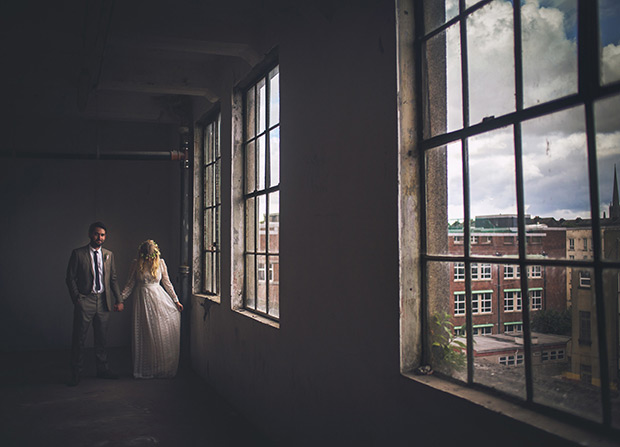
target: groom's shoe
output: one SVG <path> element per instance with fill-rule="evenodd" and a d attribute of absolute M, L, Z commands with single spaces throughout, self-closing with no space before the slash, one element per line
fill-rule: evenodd
<path fill-rule="evenodd" d="M 97 373 L 97 377 L 99 378 L 106 379 L 110 379 L 114 380 L 119 379 L 119 376 L 113 373 L 113 372 L 109 370 L 104 370 L 106 371 L 101 371 Z"/>
<path fill-rule="evenodd" d="M 73 373 L 67 385 L 72 387 L 77 386 L 80 382 L 81 378 L 79 374 Z"/>

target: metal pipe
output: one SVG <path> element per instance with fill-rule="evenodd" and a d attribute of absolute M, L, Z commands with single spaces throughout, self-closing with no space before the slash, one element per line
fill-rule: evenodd
<path fill-rule="evenodd" d="M 182 345 L 181 355 L 183 360 L 189 360 L 189 313 L 191 312 L 190 299 L 190 288 L 189 284 L 190 278 L 190 229 L 189 224 L 191 216 L 190 213 L 190 165 L 189 161 L 190 131 L 189 127 L 184 126 L 179 129 L 181 140 L 181 151 L 184 154 L 180 165 L 181 173 L 180 179 L 181 183 L 181 220 L 180 243 L 180 264 L 179 268 L 180 286 L 180 299 L 186 308 L 186 312 L 182 312 L 182 320 L 181 333 Z"/>
<path fill-rule="evenodd" d="M 121 151 L 92 153 L 46 152 L 24 151 L 0 151 L 0 158 L 40 159 L 80 160 L 150 160 L 173 161 L 184 160 L 187 155 L 185 151 L 170 150 L 172 151 Z"/>

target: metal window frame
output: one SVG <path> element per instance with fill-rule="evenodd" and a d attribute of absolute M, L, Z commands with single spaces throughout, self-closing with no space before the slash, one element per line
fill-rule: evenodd
<path fill-rule="evenodd" d="M 425 207 L 421 207 L 421 275 L 425 282 L 430 262 L 464 262 L 468 272 L 472 263 L 482 261 L 494 264 L 504 264 L 506 260 L 494 260 L 471 255 L 471 223 L 470 207 L 468 138 L 508 126 L 513 127 L 517 200 L 518 258 L 513 261 L 523 271 L 534 264 L 544 267 L 588 267 L 593 269 L 597 326 L 602 419 L 599 423 L 535 402 L 534 397 L 529 293 L 522 297 L 524 345 L 525 386 L 526 390 L 525 404 L 540 411 L 572 418 L 583 423 L 612 430 L 610 380 L 609 376 L 603 281 L 603 269 L 620 269 L 620 262 L 602 259 L 602 249 L 596 146 L 596 132 L 594 114 L 595 101 L 620 94 L 620 81 L 601 86 L 599 72 L 599 45 L 598 0 L 577 0 L 578 92 L 533 106 L 524 107 L 523 71 L 521 29 L 521 1 L 511 2 L 513 7 L 515 82 L 515 111 L 503 115 L 486 119 L 479 123 L 470 126 L 469 113 L 467 18 L 494 0 L 482 0 L 467 9 L 465 0 L 459 0 L 459 12 L 455 17 L 427 33 L 424 29 L 425 2 L 415 2 L 415 90 L 419 93 L 416 106 L 423 112 L 418 114 L 416 124 L 419 147 L 420 185 L 419 192 L 422 203 L 426 203 L 427 197 L 426 152 L 456 142 L 461 142 L 464 217 L 463 236 L 464 254 L 458 256 L 429 254 L 427 248 L 427 215 Z M 593 260 L 533 259 L 526 257 L 526 238 L 521 124 L 527 120 L 549 115 L 577 106 L 584 107 L 585 116 L 592 229 L 591 247 L 594 253 Z M 463 125 L 460 129 L 425 138 L 424 133 L 425 124 L 429 119 L 424 102 L 425 81 L 424 43 L 453 25 L 460 27 L 461 62 L 462 112 Z M 473 354 L 473 336 L 471 330 L 467 330 L 467 385 L 498 392 L 474 381 Z M 472 275 L 465 275 L 466 312 L 465 326 L 472 329 Z M 426 320 L 425 309 L 429 308 L 429 289 L 423 286 L 422 321 Z M 521 290 L 528 290 L 528 275 L 521 275 Z M 422 351 L 428 358 L 428 352 Z"/>
<path fill-rule="evenodd" d="M 259 285 L 258 272 L 258 258 L 264 255 L 266 267 L 270 264 L 272 258 L 277 258 L 279 263 L 280 251 L 274 253 L 270 251 L 269 240 L 269 195 L 280 191 L 280 183 L 274 186 L 270 184 L 271 152 L 269 135 L 275 130 L 280 128 L 280 120 L 271 127 L 270 123 L 271 111 L 270 96 L 271 88 L 269 80 L 269 75 L 275 68 L 279 68 L 279 61 L 275 60 L 262 67 L 247 85 L 242 88 L 243 144 L 243 172 L 242 199 L 244 203 L 244 222 L 248 222 L 248 204 L 249 200 L 255 200 L 254 213 L 252 217 L 253 225 L 254 250 L 250 251 L 247 246 L 248 231 L 250 231 L 244 223 L 243 260 L 244 269 L 242 301 L 244 309 L 260 315 L 271 320 L 279 321 L 279 318 L 270 313 L 270 284 L 275 284 L 279 291 L 279 282 L 265 281 L 265 312 L 258 308 L 258 289 Z M 253 166 L 256 184 L 254 191 L 247 192 L 246 175 L 248 168 L 247 146 L 251 143 L 256 143 L 262 135 L 265 139 L 265 169 L 264 188 L 258 189 L 259 176 L 258 161 L 258 145 L 255 144 Z M 247 134 L 247 100 L 249 92 L 263 80 L 265 81 L 265 129 L 259 132 L 258 125 L 259 108 L 258 103 L 258 88 L 254 88 L 254 114 L 254 134 L 251 138 Z M 265 252 L 258 250 L 259 245 L 260 231 L 257 225 L 258 198 L 265 196 L 266 206 L 265 239 Z M 254 290 L 256 294 L 253 307 L 249 304 L 248 289 L 247 285 L 248 257 L 253 257 L 254 263 Z"/>
<path fill-rule="evenodd" d="M 200 289 L 203 294 L 216 296 L 221 293 L 221 215 L 222 211 L 221 180 L 222 159 L 221 146 L 221 113 L 219 109 L 202 127 L 202 152 L 201 156 L 202 182 L 202 207 L 201 274 Z M 207 229 L 207 210 L 213 210 L 211 226 L 214 232 L 213 238 L 215 245 L 212 249 L 205 246 L 205 237 Z M 215 177 L 211 179 L 214 196 L 212 205 L 206 206 L 207 184 L 207 170 L 211 165 L 214 169 Z M 207 150 L 208 127 L 214 126 L 212 146 L 214 151 L 212 160 L 208 161 Z M 207 256 L 211 256 L 215 271 L 207 272 Z"/>

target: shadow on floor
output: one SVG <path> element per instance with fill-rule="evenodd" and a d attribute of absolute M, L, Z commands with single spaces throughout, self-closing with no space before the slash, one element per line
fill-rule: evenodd
<path fill-rule="evenodd" d="M 69 371 L 69 351 L 0 353 L 0 428 L 0 443 L 3 447 L 16 446 L 112 447 L 119 446 L 247 446 L 271 446 L 275 445 L 243 418 L 204 381 L 187 366 L 181 366 L 177 378 L 166 380 L 136 380 L 131 377 L 131 358 L 129 349 L 109 349 L 110 366 L 120 376 L 119 380 L 95 379 L 94 360 L 86 365 L 85 377 L 77 387 L 68 387 Z M 87 354 L 89 361 L 94 358 L 92 352 Z"/>

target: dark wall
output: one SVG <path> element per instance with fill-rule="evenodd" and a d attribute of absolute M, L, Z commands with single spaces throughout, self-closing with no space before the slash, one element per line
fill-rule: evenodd
<path fill-rule="evenodd" d="M 0 162 L 0 205 L 2 210 L 0 240 L 0 291 L 3 310 L 0 314 L 0 350 L 63 349 L 70 347 L 72 306 L 65 283 L 65 270 L 72 249 L 88 243 L 88 225 L 100 219 L 109 227 L 105 246 L 115 253 L 118 277 L 122 288 L 126 280 L 130 264 L 141 241 L 149 238 L 157 240 L 168 263 L 172 281 L 175 286 L 179 262 L 179 162 L 27 159 L 2 158 Z M 178 141 L 174 129 L 122 124 L 116 134 L 116 138 L 134 142 L 136 133 L 142 134 L 141 143 L 148 147 L 148 142 L 169 148 Z M 125 313 L 112 315 L 108 345 L 125 346 L 130 344 L 130 308 Z M 46 140 L 44 133 L 38 135 L 29 150 L 39 149 L 37 142 Z M 123 150 L 123 144 L 107 145 L 107 150 Z"/>

